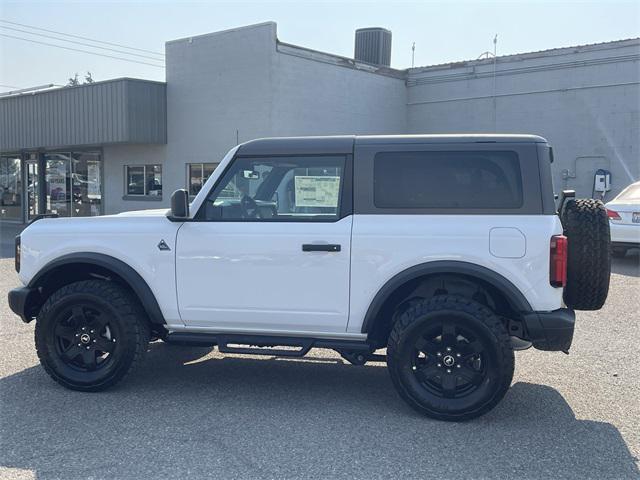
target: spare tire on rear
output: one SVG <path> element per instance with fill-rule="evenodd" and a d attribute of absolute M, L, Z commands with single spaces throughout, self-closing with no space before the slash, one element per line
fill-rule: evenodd
<path fill-rule="evenodd" d="M 608 295 L 610 276 L 610 235 L 609 222 L 604 205 L 600 200 L 590 199 L 569 199 L 560 213 L 565 235 L 568 239 L 568 253 L 567 282 L 564 292 L 564 300 L 568 307 L 578 310 L 599 310 L 603 305 Z"/>

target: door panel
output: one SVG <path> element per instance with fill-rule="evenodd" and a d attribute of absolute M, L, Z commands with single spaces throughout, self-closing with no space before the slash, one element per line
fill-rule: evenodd
<path fill-rule="evenodd" d="M 322 156 L 297 156 L 236 157 L 223 176 L 212 189 L 196 216 L 197 221 L 185 223 L 178 232 L 176 262 L 179 309 L 185 325 L 238 331 L 291 332 L 344 333 L 348 323 L 351 226 L 351 160 L 344 155 Z"/>
<path fill-rule="evenodd" d="M 349 276 L 352 215 L 333 223 L 295 222 L 187 222 L 178 231 L 176 266 L 180 315 L 186 325 L 238 330 L 278 330 L 314 332 L 345 332 L 348 320 L 349 300 Z M 302 244 L 329 244 L 340 245 L 340 251 L 303 251 Z"/>

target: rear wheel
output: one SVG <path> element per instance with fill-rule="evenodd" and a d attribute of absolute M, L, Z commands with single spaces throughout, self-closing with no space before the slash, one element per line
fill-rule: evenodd
<path fill-rule="evenodd" d="M 56 381 L 67 388 L 84 391 L 96 391 L 105 389 L 120 381 L 141 358 L 146 350 L 150 335 L 148 326 L 138 302 L 123 288 L 111 282 L 99 280 L 90 280 L 70 284 L 55 292 L 44 304 L 37 318 L 35 334 L 36 349 L 41 363 L 49 375 Z"/>
<path fill-rule="evenodd" d="M 398 318 L 390 335 L 387 351 L 387 362 L 392 380 L 401 397 L 414 409 L 432 418 L 451 421 L 461 421 L 477 417 L 489 411 L 503 398 L 511 383 L 514 369 L 514 354 L 507 331 L 497 316 L 483 305 L 465 298 L 445 295 L 417 302 Z"/>

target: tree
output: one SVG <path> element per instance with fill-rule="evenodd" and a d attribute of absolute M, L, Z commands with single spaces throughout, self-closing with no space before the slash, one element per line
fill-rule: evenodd
<path fill-rule="evenodd" d="M 91 72 L 87 71 L 86 75 L 85 76 L 85 82 L 86 84 L 90 84 L 94 82 L 93 78 L 92 77 Z"/>
<path fill-rule="evenodd" d="M 70 77 L 68 81 L 67 86 L 75 86 L 79 85 L 78 73 L 75 73 L 74 77 Z"/>

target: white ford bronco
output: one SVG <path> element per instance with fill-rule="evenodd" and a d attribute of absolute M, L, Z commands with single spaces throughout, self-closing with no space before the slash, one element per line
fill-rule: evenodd
<path fill-rule="evenodd" d="M 16 238 L 16 268 L 24 286 L 10 291 L 9 305 L 26 323 L 36 318 L 35 345 L 43 367 L 55 381 L 73 390 L 98 391 L 116 384 L 141 359 L 151 339 L 186 345 L 215 346 L 223 353 L 303 356 L 312 348 L 334 349 L 355 365 L 384 360 L 400 397 L 416 410 L 439 420 L 466 420 L 490 411 L 508 391 L 514 371 L 514 351 L 526 348 L 568 352 L 573 336 L 576 310 L 599 310 L 607 297 L 610 269 L 609 221 L 601 201 L 575 199 L 569 191 L 554 197 L 551 172 L 552 150 L 544 138 L 527 135 L 418 135 L 410 136 L 350 136 L 259 139 L 232 148 L 192 202 L 184 189 L 173 193 L 171 211 L 140 211 L 90 218 L 38 218 Z"/>

